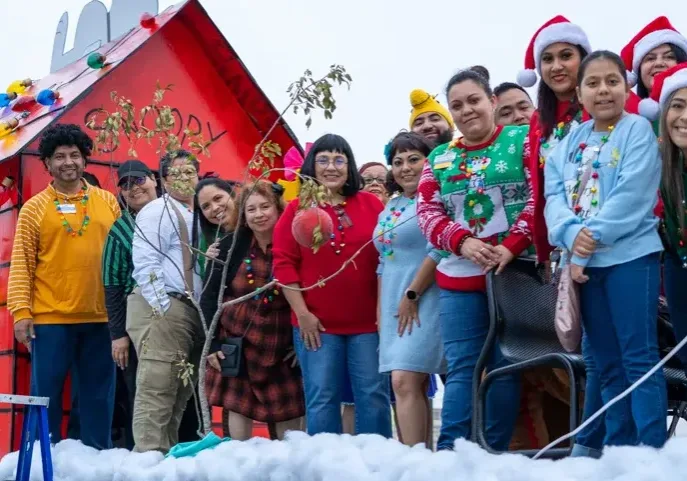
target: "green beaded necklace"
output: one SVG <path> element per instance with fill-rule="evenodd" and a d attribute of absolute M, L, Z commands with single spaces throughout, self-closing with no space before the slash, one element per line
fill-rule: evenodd
<path fill-rule="evenodd" d="M 58 197 L 56 196 L 53 201 L 54 204 L 62 225 L 65 229 L 67 234 L 72 237 L 82 236 L 85 232 L 90 221 L 90 217 L 88 216 L 87 205 L 89 197 L 87 193 L 87 186 L 82 186 L 79 198 L 79 202 L 82 207 L 83 215 L 83 221 L 78 231 L 75 231 L 70 224 L 63 213 L 60 208 L 60 203 Z"/>

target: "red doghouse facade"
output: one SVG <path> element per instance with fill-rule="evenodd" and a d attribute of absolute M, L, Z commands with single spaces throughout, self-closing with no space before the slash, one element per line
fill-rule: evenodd
<path fill-rule="evenodd" d="M 151 103 L 156 84 L 173 86 L 173 90 L 165 94 L 163 103 L 173 108 L 177 133 L 183 138 L 185 129 L 202 134 L 205 141 L 212 140 L 209 158 L 201 157 L 201 174 L 212 171 L 227 179 L 243 180 L 247 164 L 257 145 L 279 117 L 279 113 L 266 97 L 232 48 L 197 0 L 189 0 L 158 15 L 152 28 L 139 27 L 97 50 L 106 57 L 104 68 L 92 69 L 84 58 L 33 84 L 23 95 L 37 95 L 41 90 L 51 89 L 60 93 L 59 99 L 51 106 L 33 105 L 24 113 L 12 111 L 11 106 L 0 108 L 0 123 L 18 119 L 18 128 L 0 139 L 0 180 L 10 175 L 16 182 L 10 189 L 0 190 L 0 393 L 29 394 L 30 358 L 23 346 L 18 346 L 14 339 L 12 318 L 6 310 L 7 284 L 16 219 L 22 202 L 44 188 L 50 179 L 37 153 L 37 143 L 42 131 L 54 122 L 79 124 L 88 131 L 86 124 L 97 108 L 115 109 L 109 95 L 114 91 L 131 100 L 136 109 Z M 114 191 L 116 184 L 116 168 L 129 158 L 127 141 L 123 139 L 121 145 L 112 152 L 94 154 L 86 170 L 97 176 L 103 188 Z M 0 404 L 0 456 L 18 448 L 22 419 L 21 407 Z M 300 149 L 296 137 L 282 120 L 269 136 L 284 152 L 294 146 Z M 136 146 L 137 156 L 156 172 L 159 159 L 156 142 L 149 146 L 143 139 Z M 70 392 L 67 385 L 64 394 L 64 428 L 68 417 Z M 219 426 L 221 414 L 213 411 L 213 424 Z"/>

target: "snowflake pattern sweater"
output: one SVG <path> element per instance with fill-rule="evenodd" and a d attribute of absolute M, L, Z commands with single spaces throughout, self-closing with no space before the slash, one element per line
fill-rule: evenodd
<path fill-rule="evenodd" d="M 517 257 L 530 247 L 532 241 L 531 232 L 533 201 L 529 181 L 530 174 L 525 162 L 530 156 L 528 126 L 499 126 L 490 140 L 480 145 L 465 146 L 460 139 L 438 147 L 431 153 L 423 171 L 418 191 L 418 220 L 421 230 L 432 244 L 447 252 L 437 267 L 436 276 L 437 283 L 443 290 L 478 291 L 485 289 L 485 277 L 478 265 L 459 254 L 458 249 L 465 237 L 475 237 L 493 245 L 503 244 Z"/>

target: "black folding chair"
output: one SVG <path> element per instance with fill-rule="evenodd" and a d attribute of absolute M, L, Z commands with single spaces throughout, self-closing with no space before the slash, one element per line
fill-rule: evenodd
<path fill-rule="evenodd" d="M 487 338 L 476 367 L 473 382 L 473 404 L 472 439 L 490 452 L 495 452 L 488 444 L 485 437 L 484 406 L 487 390 L 495 378 L 536 367 L 561 367 L 566 370 L 570 380 L 570 432 L 577 428 L 579 415 L 578 405 L 579 391 L 584 375 L 584 362 L 580 353 L 567 353 L 561 346 L 556 335 L 553 322 L 556 305 L 556 278 L 553 282 L 545 280 L 547 275 L 543 266 L 536 266 L 534 260 L 520 258 L 513 261 L 498 277 L 490 273 L 487 277 L 487 289 L 490 317 L 490 327 Z M 672 418 L 669 435 L 673 435 L 680 419 L 687 419 L 687 378 L 677 359 L 673 358 L 663 369 L 668 386 L 669 409 L 667 415 Z M 490 354 L 496 341 L 500 346 L 502 353 L 512 364 L 492 371 L 480 382 Z M 676 344 L 674 339 L 665 341 L 673 331 L 663 312 L 659 317 L 658 328 L 662 357 Z M 569 455 L 572 447 L 550 449 L 543 457 L 558 458 Z M 539 450 L 521 450 L 516 453 L 532 456 Z M 570 447 L 575 442 L 571 437 Z"/>
<path fill-rule="evenodd" d="M 478 360 L 473 379 L 473 406 L 472 439 L 490 452 L 495 452 L 488 444 L 485 436 L 484 405 L 487 391 L 492 382 L 498 377 L 538 367 L 557 367 L 565 370 L 570 380 L 570 432 L 578 426 L 578 405 L 580 380 L 584 377 L 584 365 L 581 354 L 565 352 L 556 335 L 553 322 L 556 305 L 556 284 L 546 280 L 545 267 L 536 265 L 533 259 L 515 259 L 498 277 L 490 273 L 487 277 L 487 292 L 489 308 L 490 326 L 486 341 Z M 502 353 L 511 365 L 493 370 L 481 379 L 496 341 L 500 346 Z M 544 457 L 557 458 L 569 455 L 572 447 L 551 449 Z M 533 456 L 537 450 L 521 450 L 516 453 Z"/>

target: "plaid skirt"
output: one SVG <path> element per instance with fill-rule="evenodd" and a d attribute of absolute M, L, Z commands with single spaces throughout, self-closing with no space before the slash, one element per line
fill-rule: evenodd
<path fill-rule="evenodd" d="M 282 422 L 305 416 L 305 407 L 302 376 L 299 366 L 291 367 L 292 358 L 285 362 L 284 358 L 293 346 L 292 329 L 290 321 L 290 310 L 286 309 L 271 309 L 251 315 L 253 323 L 242 315 L 248 313 L 245 304 L 235 309 L 228 309 L 223 313 L 219 339 L 230 337 L 238 337 L 244 334 L 246 325 L 250 326 L 244 337 L 242 365 L 238 377 L 223 377 L 220 372 L 208 365 L 206 381 L 206 391 L 210 406 L 219 406 L 256 421 L 270 423 Z"/>

